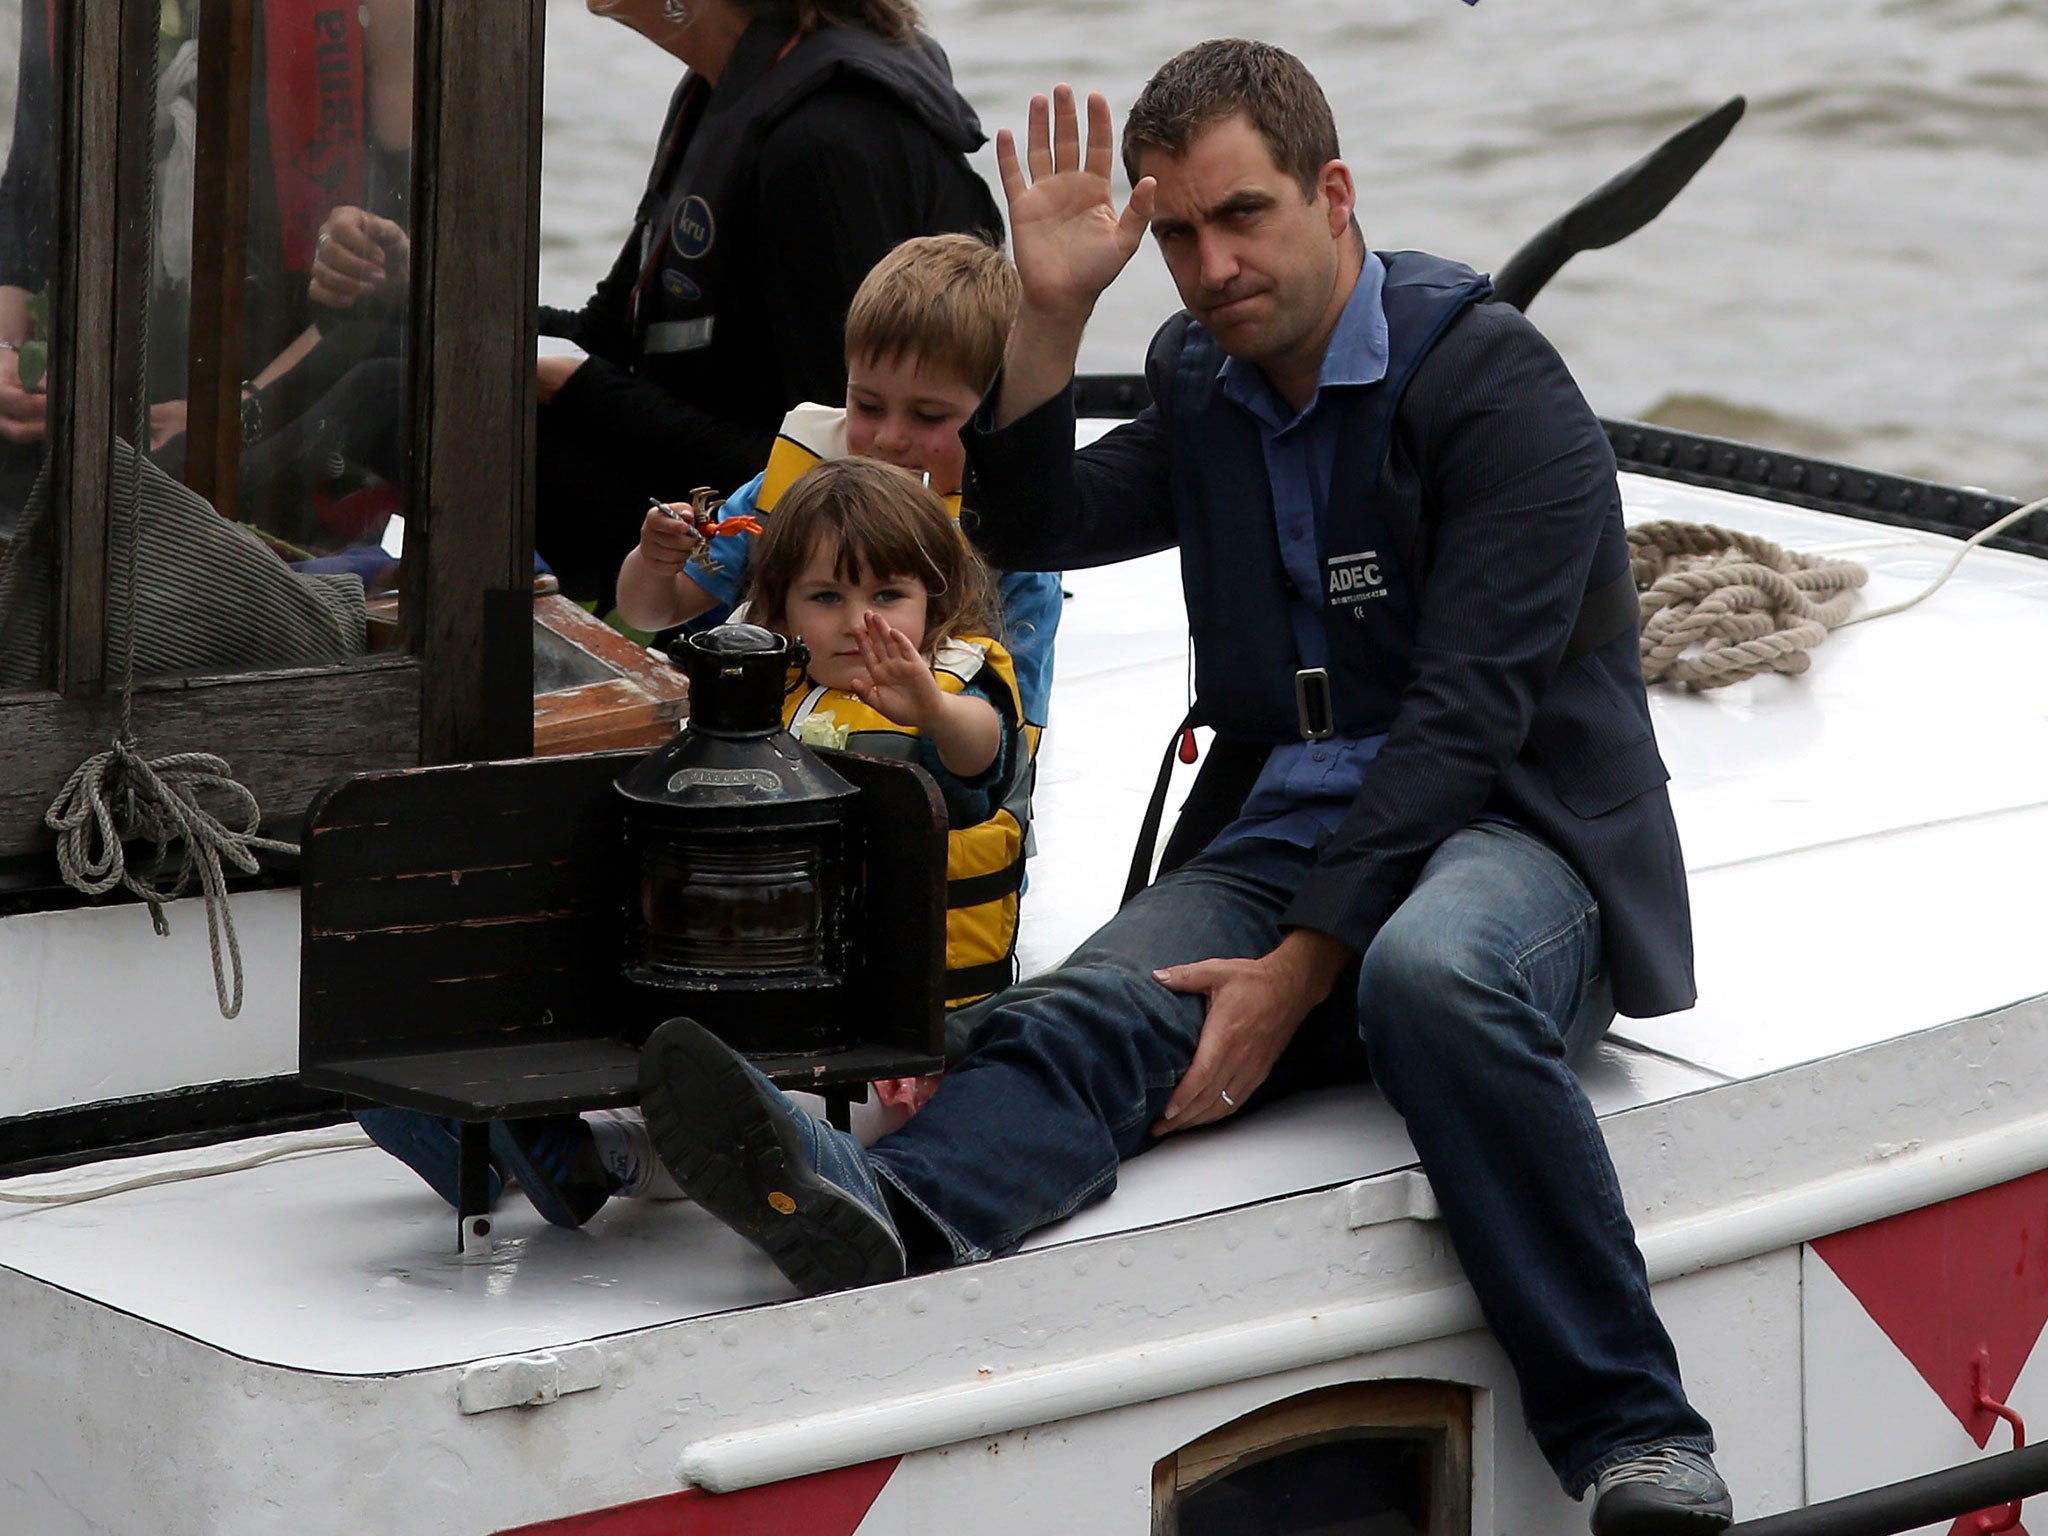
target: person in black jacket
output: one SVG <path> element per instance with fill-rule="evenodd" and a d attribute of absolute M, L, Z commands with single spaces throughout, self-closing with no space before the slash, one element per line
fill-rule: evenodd
<path fill-rule="evenodd" d="M 1614 458 L 1556 352 L 1472 270 L 1422 253 L 1369 251 L 1327 103 L 1300 61 L 1262 43 L 1218 42 L 1191 49 L 1160 69 L 1134 106 L 1123 141 L 1134 194 L 1120 214 L 1109 195 L 1110 112 L 1091 97 L 1085 157 L 1072 91 L 1032 102 L 1028 176 L 1007 134 L 997 143 L 1025 297 L 995 400 L 967 441 L 984 550 L 1007 567 L 1083 567 L 1179 546 L 1195 650 L 1198 709 L 1218 733 L 1211 759 L 1242 771 L 1221 812 L 1176 842 L 1191 856 L 1137 896 L 1060 967 L 967 1010 L 968 1050 L 918 1116 L 868 1149 L 804 1115 L 710 1035 L 683 1019 L 656 1030 L 642 1055 L 642 1103 L 661 1158 L 702 1206 L 761 1244 L 799 1286 L 818 1290 L 1001 1253 L 1115 1184 L 1119 1163 L 1165 1136 L 1221 1120 L 1298 1087 L 1367 1074 L 1403 1118 L 1479 1304 L 1516 1373 L 1527 1425 L 1569 1495 L 1593 1489 L 1596 1534 L 1716 1532 L 1732 1517 L 1707 1421 L 1688 1403 L 1597 1121 L 1572 1067 L 1621 1008 L 1641 1016 L 1689 1007 L 1694 988 L 1685 876 L 1639 668 Z M 1150 227 L 1187 308 L 1155 337 L 1147 369 L 1155 405 L 1078 453 L 1069 381 L 1089 312 Z"/>
<path fill-rule="evenodd" d="M 589 356 L 539 359 L 538 548 L 573 595 L 605 597 L 651 498 L 679 502 L 700 484 L 730 492 L 760 471 L 785 411 L 802 401 L 844 398 L 843 320 L 852 295 L 873 264 L 907 237 L 954 231 L 1000 237 L 1001 212 L 964 157 L 985 142 L 976 115 L 953 86 L 943 52 L 916 28 L 917 12 L 904 0 L 590 0 L 590 7 L 639 31 L 691 66 L 673 97 L 633 230 L 611 272 L 579 313 L 543 307 L 541 333 L 570 339 Z"/>

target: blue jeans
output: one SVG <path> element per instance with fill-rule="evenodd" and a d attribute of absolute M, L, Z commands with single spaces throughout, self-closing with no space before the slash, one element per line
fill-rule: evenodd
<path fill-rule="evenodd" d="M 1370 1076 L 1405 1120 L 1458 1255 L 1520 1383 L 1528 1426 L 1571 1494 L 1630 1451 L 1660 1441 L 1712 1449 L 1710 1428 L 1686 1402 L 1672 1345 L 1656 1314 L 1604 1139 L 1570 1062 L 1597 1040 L 1612 1016 L 1602 974 L 1598 909 L 1575 874 L 1547 845 L 1515 827 L 1487 821 L 1445 841 L 1358 965 L 1354 994 L 1344 981 L 1309 1017 L 1248 1110 L 1300 1087 Z M 1313 861 L 1313 852 L 1269 839 L 1246 839 L 1205 853 L 1138 896 L 1060 967 L 965 1010 L 969 1049 L 924 1111 L 871 1150 L 880 1174 L 962 1263 L 1010 1251 L 1029 1233 L 1114 1188 L 1119 1163 L 1153 1144 L 1149 1132 L 1190 1061 L 1203 1023 L 1204 999 L 1173 993 L 1152 978 L 1154 968 L 1208 958 L 1262 956 L 1283 937 L 1277 919 Z"/>

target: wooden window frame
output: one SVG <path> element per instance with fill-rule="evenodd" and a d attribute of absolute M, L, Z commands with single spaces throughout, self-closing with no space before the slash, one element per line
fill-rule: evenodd
<path fill-rule="evenodd" d="M 1160 1459 L 1153 1467 L 1153 1513 L 1150 1536 L 1179 1536 L 1178 1501 L 1243 1468 L 1289 1452 L 1336 1441 L 1384 1438 L 1422 1440 L 1431 1450 L 1430 1536 L 1471 1536 L 1472 1462 L 1472 1389 L 1456 1383 L 1408 1380 L 1346 1383 L 1312 1390 L 1259 1408 L 1221 1426 Z"/>
<path fill-rule="evenodd" d="M 408 637 L 400 652 L 330 667 L 146 680 L 135 687 L 133 721 L 145 756 L 200 749 L 224 756 L 275 825 L 292 825 L 314 793 L 344 773 L 370 768 L 524 755 L 532 749 L 532 481 L 542 57 L 546 0 L 440 0 L 417 9 L 408 537 L 403 571 Z M 133 130 L 152 119 L 159 0 L 62 0 L 56 38 L 59 255 L 51 368 L 52 489 L 61 523 L 53 688 L 1 696 L 0 860 L 21 884 L 56 878 L 43 812 L 75 765 L 109 745 L 121 716 L 108 637 L 115 568 L 110 444 L 134 413 L 137 314 L 118 300 L 148 282 L 148 133 Z M 256 0 L 211 0 L 202 51 L 245 39 Z M 211 88 L 248 93 L 246 45 L 235 59 L 201 58 Z M 80 379 L 112 381 L 96 393 L 72 387 Z M 210 257 L 223 271 L 240 251 Z"/>

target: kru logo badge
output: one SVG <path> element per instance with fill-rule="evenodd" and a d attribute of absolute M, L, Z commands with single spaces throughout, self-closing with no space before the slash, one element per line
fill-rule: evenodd
<path fill-rule="evenodd" d="M 1350 606 L 1386 596 L 1387 592 L 1381 564 L 1375 550 L 1326 558 L 1326 601 L 1331 606 Z"/>
<path fill-rule="evenodd" d="M 685 259 L 698 259 L 709 252 L 715 241 L 715 224 L 712 208 L 702 196 L 691 194 L 677 207 L 672 220 L 671 239 L 676 252 Z"/>
<path fill-rule="evenodd" d="M 662 276 L 663 286 L 670 295 L 685 301 L 695 301 L 703 295 L 699 285 L 683 273 L 671 269 L 664 272 Z"/>

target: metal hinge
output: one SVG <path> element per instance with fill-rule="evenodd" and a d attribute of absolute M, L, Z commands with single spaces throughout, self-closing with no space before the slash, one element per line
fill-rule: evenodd
<path fill-rule="evenodd" d="M 503 1357 L 469 1365 L 460 1372 L 456 1388 L 460 1413 L 470 1415 L 506 1408 L 539 1406 L 554 1402 L 558 1397 L 601 1387 L 606 1369 L 601 1347 L 589 1342 L 549 1352 Z"/>
<path fill-rule="evenodd" d="M 1436 1221 L 1441 1219 L 1441 1213 L 1433 1190 L 1423 1173 L 1410 1169 L 1355 1182 L 1347 1189 L 1348 1227 L 1355 1230 L 1399 1220 Z"/>

